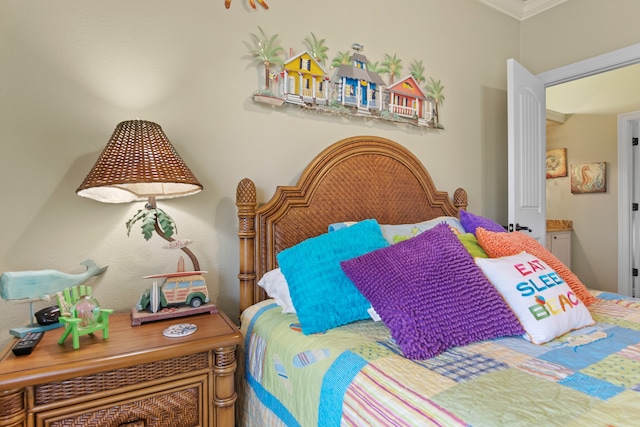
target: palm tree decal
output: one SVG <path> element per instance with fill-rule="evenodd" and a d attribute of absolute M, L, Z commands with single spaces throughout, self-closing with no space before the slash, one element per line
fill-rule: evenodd
<path fill-rule="evenodd" d="M 420 84 L 424 83 L 426 80 L 424 73 L 425 73 L 425 69 L 423 65 L 422 61 L 418 61 L 414 59 L 410 65 L 410 73 L 419 85 Z"/>
<path fill-rule="evenodd" d="M 310 37 L 304 39 L 305 44 L 311 56 L 318 62 L 323 65 L 328 58 L 327 52 L 328 48 L 325 44 L 325 39 L 317 39 L 314 33 L 312 32 Z"/>
<path fill-rule="evenodd" d="M 284 49 L 279 45 L 277 43 L 278 34 L 268 37 L 262 29 L 258 26 L 261 34 L 261 38 L 254 34 L 250 34 L 254 44 L 255 48 L 250 50 L 250 54 L 255 62 L 264 64 L 265 70 L 265 90 L 270 90 L 270 69 L 272 65 L 283 65 L 284 61 L 279 55 L 284 52 Z"/>
<path fill-rule="evenodd" d="M 367 66 L 367 70 L 372 71 L 370 72 L 379 73 L 377 74 L 383 73 L 383 71 L 379 65 L 379 63 L 378 61 L 374 62 L 368 61 Z"/>
<path fill-rule="evenodd" d="M 344 52 L 340 52 L 336 55 L 332 61 L 331 68 L 337 68 L 341 66 L 342 65 L 346 65 L 351 63 L 351 56 L 350 52 L 346 51 Z"/>
<path fill-rule="evenodd" d="M 395 53 L 392 58 L 389 54 L 384 54 L 384 60 L 381 65 L 381 72 L 389 74 L 389 83 L 391 86 L 394 82 L 394 78 L 400 76 L 400 73 L 403 67 L 401 63 L 402 61 L 401 59 L 397 58 Z"/>
<path fill-rule="evenodd" d="M 430 77 L 426 87 L 427 92 L 427 96 L 433 100 L 435 104 L 436 114 L 435 113 L 436 119 L 436 123 L 439 123 L 439 112 L 438 108 L 440 104 L 442 104 L 445 99 L 443 93 L 444 86 L 442 86 L 440 80 L 436 81 L 431 77 Z"/>

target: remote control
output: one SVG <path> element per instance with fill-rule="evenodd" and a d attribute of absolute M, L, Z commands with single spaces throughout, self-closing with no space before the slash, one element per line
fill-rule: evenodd
<path fill-rule="evenodd" d="M 44 332 L 29 332 L 21 338 L 12 348 L 12 352 L 17 356 L 27 355 L 30 354 L 43 337 Z"/>

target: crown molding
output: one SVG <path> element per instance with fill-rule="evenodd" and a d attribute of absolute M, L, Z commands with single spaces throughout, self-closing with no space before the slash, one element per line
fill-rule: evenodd
<path fill-rule="evenodd" d="M 522 21 L 526 19 L 560 4 L 567 0 L 477 0 L 517 20 Z"/>
<path fill-rule="evenodd" d="M 566 119 L 566 114 L 555 111 L 554 110 L 546 109 L 546 117 L 547 125 L 554 125 L 561 124 L 565 123 Z"/>

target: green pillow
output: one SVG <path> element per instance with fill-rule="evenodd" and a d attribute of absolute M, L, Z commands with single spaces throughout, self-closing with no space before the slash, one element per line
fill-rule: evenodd
<path fill-rule="evenodd" d="M 473 257 L 488 258 L 488 256 L 484 250 L 480 245 L 477 239 L 473 233 L 464 233 L 456 235 L 458 238 L 470 254 Z"/>

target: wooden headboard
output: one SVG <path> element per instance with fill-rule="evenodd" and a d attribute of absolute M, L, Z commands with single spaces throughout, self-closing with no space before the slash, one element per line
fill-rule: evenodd
<path fill-rule="evenodd" d="M 467 195 L 465 189 L 457 188 L 451 201 L 446 192 L 437 191 L 429 174 L 420 161 L 408 150 L 399 144 L 387 139 L 371 136 L 358 136 L 339 141 L 328 147 L 315 157 L 304 170 L 295 186 L 278 186 L 271 200 L 258 208 L 255 183 L 246 177 L 237 185 L 236 204 L 238 208 L 240 255 L 240 311 L 266 298 L 264 292 L 257 284 L 257 280 L 266 272 L 277 267 L 276 255 L 281 251 L 306 239 L 326 232 L 329 224 L 344 221 L 358 221 L 374 217 L 381 224 L 415 223 L 440 216 L 458 216 L 459 209 L 467 209 Z"/>

